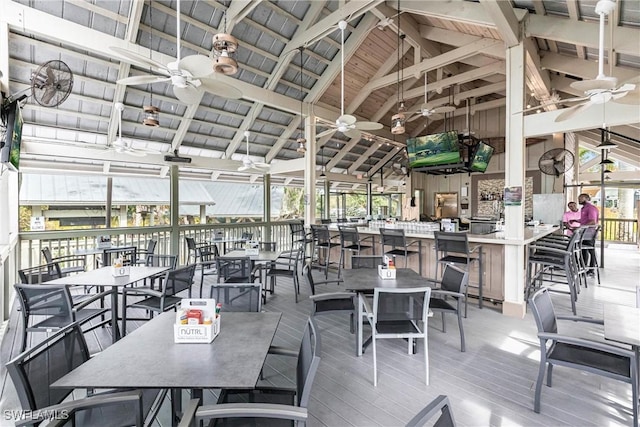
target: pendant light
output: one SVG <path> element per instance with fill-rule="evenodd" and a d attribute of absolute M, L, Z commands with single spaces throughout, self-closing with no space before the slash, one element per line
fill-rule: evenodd
<path fill-rule="evenodd" d="M 326 178 L 325 170 L 324 157 L 324 145 L 321 149 L 321 159 L 322 171 L 319 177 L 323 179 Z"/>
<path fill-rule="evenodd" d="M 299 47 L 300 57 L 300 91 L 301 95 L 300 102 L 300 135 L 296 141 L 298 145 L 297 152 L 301 154 L 306 154 L 306 140 L 304 137 L 304 133 L 303 124 L 304 120 L 303 113 L 303 101 L 304 97 L 303 84 L 303 55 L 304 47 Z"/>
<path fill-rule="evenodd" d="M 611 141 L 611 139 L 609 131 L 605 124 L 604 126 L 603 124 L 603 128 L 601 128 L 601 143 L 597 146 L 594 148 L 601 150 L 607 150 L 618 147 L 616 146 L 618 145 Z"/>
<path fill-rule="evenodd" d="M 235 59 L 237 49 L 239 45 L 237 39 L 229 34 L 226 33 L 227 27 L 227 15 L 225 10 L 224 15 L 224 21 L 223 32 L 213 36 L 212 53 L 214 60 L 213 72 L 220 73 L 226 75 L 234 75 L 238 70 L 238 65 Z"/>
<path fill-rule="evenodd" d="M 405 134 L 405 129 L 406 117 L 404 113 L 406 112 L 404 105 L 403 99 L 401 99 L 402 93 L 403 80 L 400 75 L 403 68 L 401 63 L 403 50 L 401 52 L 401 41 L 404 47 L 404 40 L 405 36 L 401 33 L 401 25 L 400 0 L 398 0 L 398 32 L 397 55 L 398 59 L 397 64 L 397 88 L 398 92 L 397 96 L 398 104 L 398 112 L 391 117 L 391 134 Z"/>
<path fill-rule="evenodd" d="M 143 125 L 150 127 L 159 127 L 159 108 L 153 105 L 153 93 L 152 89 L 149 84 L 149 88 L 150 100 L 149 105 L 143 105 Z M 153 18 L 152 11 L 153 7 L 150 1 L 149 6 L 149 17 L 150 21 L 149 30 L 149 46 L 150 60 L 152 59 L 151 57 L 152 47 L 153 49 L 152 40 Z M 177 13 L 180 14 L 179 3 L 178 1 L 178 8 Z M 153 71 L 150 67 L 150 73 Z"/>

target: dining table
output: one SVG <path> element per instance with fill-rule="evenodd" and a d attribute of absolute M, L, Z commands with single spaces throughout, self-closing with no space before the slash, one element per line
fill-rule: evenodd
<path fill-rule="evenodd" d="M 366 295 L 372 296 L 375 288 L 385 288 L 390 289 L 423 287 L 428 285 L 429 281 L 413 270 L 408 268 L 400 268 L 396 269 L 396 279 L 380 278 L 377 268 L 359 268 L 357 269 L 342 269 L 343 283 L 345 290 L 357 293 L 358 297 L 357 310 L 357 344 L 356 346 L 357 356 L 362 356 L 363 350 L 370 340 L 363 342 L 363 318 Z"/>
<path fill-rule="evenodd" d="M 254 271 L 256 264 L 261 262 L 267 264 L 274 262 L 282 255 L 282 251 L 265 251 L 261 250 L 256 254 L 247 254 L 243 248 L 242 250 L 234 250 L 220 256 L 221 259 L 230 258 L 235 258 L 248 257 L 251 262 L 251 270 Z M 266 285 L 266 276 L 263 282 L 262 271 L 261 274 L 260 281 L 264 286 L 263 292 L 267 292 Z M 268 290 L 270 294 L 273 294 L 275 286 L 273 280 Z M 266 294 L 263 298 L 263 302 L 266 302 Z"/>
<path fill-rule="evenodd" d="M 63 277 L 46 282 L 48 284 L 55 284 L 67 286 L 93 286 L 111 289 L 111 305 L 112 327 L 113 331 L 112 336 L 112 340 L 114 343 L 120 339 L 120 334 L 118 324 L 118 289 L 146 279 L 167 271 L 170 267 L 161 267 L 133 266 L 129 267 L 129 274 L 121 276 L 114 276 L 112 267 L 109 266 L 83 272 L 73 275 Z"/>
<path fill-rule="evenodd" d="M 90 359 L 54 383 L 51 387 L 69 389 L 137 389 L 141 388 L 168 389 L 172 391 L 172 425 L 175 425 L 180 408 L 180 391 L 192 389 L 192 397 L 202 399 L 202 390 L 220 388 L 251 389 L 255 388 L 281 317 L 281 313 L 226 312 L 221 315 L 220 332 L 211 343 L 174 343 L 175 312 L 169 311 L 159 315 Z"/>

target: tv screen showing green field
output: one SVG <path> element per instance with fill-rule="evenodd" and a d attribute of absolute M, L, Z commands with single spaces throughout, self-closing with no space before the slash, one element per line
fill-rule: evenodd
<path fill-rule="evenodd" d="M 407 149 L 410 168 L 416 168 L 454 164 L 461 163 L 461 158 L 457 131 L 449 131 L 447 132 L 407 139 Z"/>

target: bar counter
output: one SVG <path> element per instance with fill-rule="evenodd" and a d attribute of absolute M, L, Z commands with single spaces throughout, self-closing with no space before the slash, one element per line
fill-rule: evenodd
<path fill-rule="evenodd" d="M 483 300 L 487 301 L 496 305 L 502 303 L 505 298 L 505 286 L 509 286 L 504 279 L 505 264 L 504 266 L 505 250 L 506 245 L 521 246 L 523 250 L 527 250 L 526 246 L 558 230 L 557 226 L 525 227 L 523 239 L 506 239 L 503 232 L 495 232 L 487 234 L 468 234 L 470 249 L 478 245 L 482 245 L 483 279 Z M 420 242 L 423 272 L 423 277 L 436 278 L 436 257 L 433 232 L 418 233 L 406 232 L 407 242 L 416 240 Z M 478 296 L 478 263 L 473 263 L 470 273 L 469 295 Z M 361 235 L 370 235 L 379 236 L 379 229 L 358 226 L 358 230 Z M 407 267 L 419 272 L 419 264 L 417 256 L 413 255 L 408 258 Z M 336 263 L 340 255 L 340 247 L 334 247 L 331 253 L 331 260 Z M 379 238 L 375 238 L 375 253 L 380 255 L 381 251 Z M 397 258 L 397 267 L 405 267 L 405 262 L 402 256 Z M 337 225 L 331 224 L 328 229 L 337 234 L 338 230 Z M 349 258 L 347 255 L 345 268 L 349 268 Z M 524 264 L 521 271 L 524 276 L 526 269 Z M 415 250 L 419 246 L 415 245 L 410 250 Z M 371 251 L 363 252 L 363 254 L 371 254 Z M 441 268 L 438 275 L 442 274 Z M 527 257 L 525 252 L 525 262 Z"/>

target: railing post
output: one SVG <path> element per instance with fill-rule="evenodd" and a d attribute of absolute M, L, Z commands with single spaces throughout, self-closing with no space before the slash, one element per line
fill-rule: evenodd
<path fill-rule="evenodd" d="M 265 174 L 263 178 L 264 201 L 264 205 L 263 214 L 265 225 L 263 234 L 262 241 L 267 242 L 272 242 L 271 217 L 271 178 L 270 174 Z"/>

